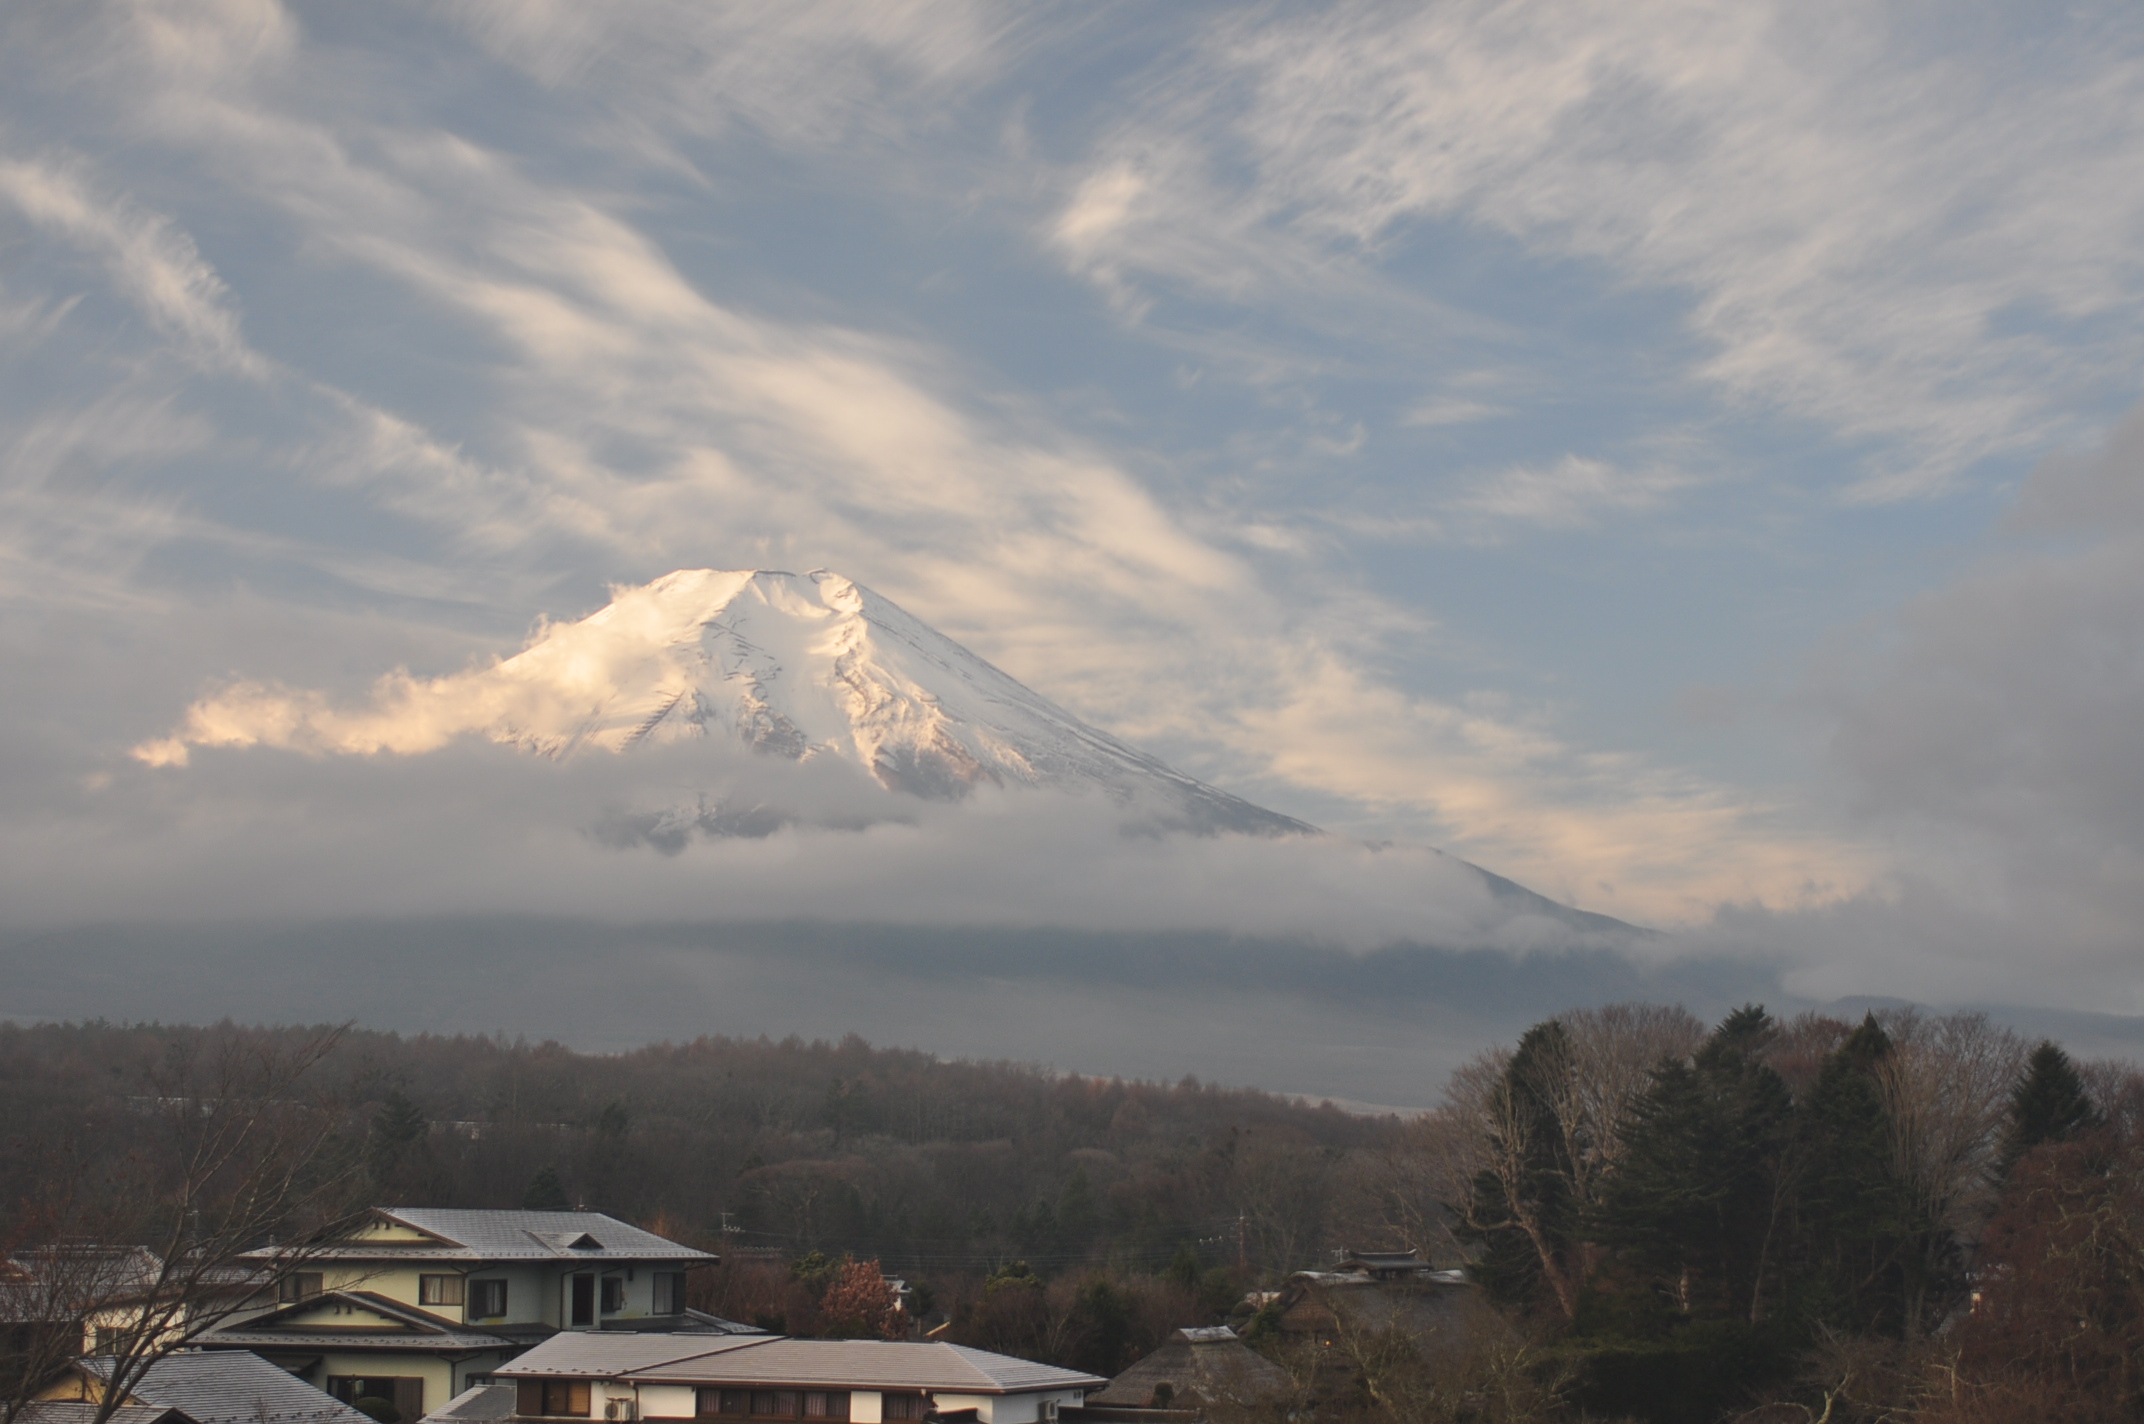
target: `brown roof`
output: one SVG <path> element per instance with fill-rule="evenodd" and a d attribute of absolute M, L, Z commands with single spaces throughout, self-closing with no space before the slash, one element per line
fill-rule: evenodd
<path fill-rule="evenodd" d="M 1150 1404 L 1158 1384 L 1170 1384 L 1173 1405 L 1195 1396 L 1204 1403 L 1228 1402 L 1247 1406 L 1275 1396 L 1290 1388 L 1289 1376 L 1277 1366 L 1254 1352 L 1226 1328 L 1178 1331 L 1172 1338 L 1112 1380 L 1106 1389 L 1088 1396 L 1088 1404 L 1138 1408 Z"/>
<path fill-rule="evenodd" d="M 1424 1335 L 1445 1327 L 1468 1306 L 1476 1294 L 1470 1286 L 1442 1281 L 1435 1278 L 1379 1282 L 1366 1277 L 1311 1279 L 1299 1277 L 1289 1282 L 1282 1295 L 1279 1325 L 1284 1332 L 1322 1333 L 1334 1327 L 1337 1317 L 1344 1317 L 1357 1328 L 1376 1332 L 1396 1327 Z"/>
<path fill-rule="evenodd" d="M 1098 1377 L 949 1343 L 846 1340 L 797 1340 L 771 1336 L 613 1336 L 586 1332 L 558 1335 L 495 1371 L 499 1377 L 556 1375 L 686 1384 L 761 1384 L 994 1395 L 1027 1391 L 1091 1389 L 1107 1383 Z"/>

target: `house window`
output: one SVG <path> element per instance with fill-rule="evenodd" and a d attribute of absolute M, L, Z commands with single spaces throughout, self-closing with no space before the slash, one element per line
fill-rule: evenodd
<path fill-rule="evenodd" d="M 473 1280 L 467 1283 L 469 1297 L 468 1314 L 472 1319 L 498 1318 L 507 1315 L 508 1283 L 505 1279 Z"/>
<path fill-rule="evenodd" d="M 685 1308 L 685 1274 L 680 1272 L 658 1272 L 653 1275 L 653 1313 L 659 1315 L 681 1314 Z"/>
<path fill-rule="evenodd" d="M 604 1276 L 601 1282 L 601 1309 L 606 1314 L 613 1314 L 621 1312 L 625 1309 L 626 1284 L 622 1276 Z"/>
<path fill-rule="evenodd" d="M 911 1421 L 923 1419 L 924 1414 L 924 1403 L 922 1395 L 886 1393 L 882 1397 L 882 1418 L 887 1421 Z"/>
<path fill-rule="evenodd" d="M 568 1417 L 587 1418 L 590 1413 L 591 1387 L 587 1380 L 522 1379 L 517 1382 L 516 1413 L 525 1417 Z"/>
<path fill-rule="evenodd" d="M 464 1301 L 464 1278 L 458 1275 L 423 1274 L 419 1278 L 419 1304 L 424 1305 L 462 1305 Z"/>
<path fill-rule="evenodd" d="M 327 1393 L 345 1403 L 354 1405 L 361 1401 L 386 1401 L 406 1424 L 414 1424 L 424 1413 L 424 1380 L 420 1377 L 361 1377 L 327 1376 Z"/>
<path fill-rule="evenodd" d="M 772 1421 L 801 1419 L 820 1424 L 844 1424 L 850 1417 L 850 1394 L 845 1391 L 748 1390 L 729 1388 L 703 1388 L 698 1390 L 696 1413 L 701 1418 Z"/>
<path fill-rule="evenodd" d="M 324 1286 L 324 1274 L 317 1272 L 302 1272 L 284 1276 L 279 1282 L 278 1297 L 282 1303 L 294 1303 L 322 1294 Z"/>

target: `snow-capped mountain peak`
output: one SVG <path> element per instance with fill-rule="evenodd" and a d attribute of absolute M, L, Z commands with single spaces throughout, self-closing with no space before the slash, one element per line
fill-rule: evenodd
<path fill-rule="evenodd" d="M 1213 789 L 1098 731 L 870 590 L 830 571 L 678 570 L 643 586 L 618 588 L 610 605 L 579 622 L 547 626 L 526 650 L 490 670 L 510 690 L 487 734 L 553 757 L 593 748 L 623 753 L 640 744 L 726 738 L 763 755 L 798 760 L 831 756 L 854 762 L 891 791 L 951 800 L 982 784 L 1101 790 L 1119 798 L 1157 799 L 1198 828 L 1291 834 L 1313 828 Z"/>

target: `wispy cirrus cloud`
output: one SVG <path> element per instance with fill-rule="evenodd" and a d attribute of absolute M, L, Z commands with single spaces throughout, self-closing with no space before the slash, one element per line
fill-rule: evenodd
<path fill-rule="evenodd" d="M 266 373 L 266 363 L 248 346 L 226 284 L 202 257 L 193 240 L 166 217 L 119 197 L 97 191 L 79 157 L 61 154 L 45 158 L 0 158 L 0 197 L 31 223 L 95 257 L 106 269 L 113 284 L 155 329 L 204 369 L 257 378 Z"/>
<path fill-rule="evenodd" d="M 1718 8 L 1679 0 L 1408 6 L 1358 0 L 1314 13 L 1267 11 L 1218 19 L 1191 55 L 1152 72 L 1137 109 L 1073 175 L 1049 236 L 1066 262 L 1136 307 L 1143 291 L 1194 290 L 1268 304 L 1382 271 L 1426 224 L 1453 223 L 1506 237 L 1543 260 L 1579 259 L 1687 302 L 1685 322 L 1704 348 L 1687 369 L 1737 403 L 1801 417 L 1866 448 L 1861 473 L 1840 483 L 1857 499 L 1888 499 L 1938 488 L 1970 462 L 2082 429 L 2071 411 L 2114 394 L 2107 373 L 2134 368 L 2144 288 L 2144 35 L 2117 10 L 2039 28 L 2025 15 L 1991 11 L 1966 30 L 1941 27 L 1918 5 Z M 2012 63 L 2027 28 L 2036 62 Z"/>
<path fill-rule="evenodd" d="M 375 58 L 314 39 L 279 6 L 115 11 L 99 118 L 129 144 L 152 145 L 277 241 L 285 299 L 321 302 L 259 342 L 290 402 L 281 423 L 234 420 L 217 448 L 250 450 L 277 499 L 297 489 L 346 500 L 311 521 L 321 542 L 377 519 L 400 554 L 493 579 L 493 628 L 575 608 L 602 583 L 706 564 L 829 565 L 874 584 L 1009 670 L 1114 732 L 1186 750 L 1209 777 L 1256 784 L 1264 797 L 1328 797 L 1378 826 L 1433 840 L 1602 909 L 1650 920 L 1686 917 L 1727 895 L 1794 904 L 1857 884 L 1857 849 L 1796 827 L 1773 805 L 1640 757 L 1603 754 L 1523 700 L 1403 690 L 1379 671 L 1382 630 L 1410 623 L 1358 587 L 1286 582 L 1211 519 L 1101 441 L 1069 430 L 975 359 L 914 333 L 770 310 L 681 257 L 693 238 L 632 184 L 648 155 L 608 129 L 588 139 L 621 162 L 600 172 L 519 137 L 426 113 L 422 98 L 367 89 Z M 721 40 L 746 12 L 646 7 L 606 28 L 578 12 L 470 10 L 453 15 L 505 62 L 644 124 L 661 146 L 704 141 L 731 120 L 675 113 L 724 59 Z M 819 40 L 899 72 L 898 94 L 951 92 L 992 64 L 994 33 L 915 10 L 916 43 L 828 10 L 765 53 L 786 56 L 754 105 L 810 78 Z M 1504 491 L 1498 518 L 1574 518 L 1631 496 L 1589 466 Z M 1121 235 L 1167 210 L 1150 184 L 1089 195 L 1089 219 L 1059 233 L 1095 265 L 1118 261 Z M 837 116 L 800 97 L 798 113 L 748 121 L 799 150 L 867 123 L 875 98 Z M 1247 293 L 1272 276 L 1311 278 L 1326 258 L 1310 243 L 1238 269 Z M 234 668 L 222 651 L 191 676 L 285 676 L 266 651 Z M 173 682 L 128 741 L 166 726 L 195 688 Z M 91 225 L 52 229 L 88 250 L 108 241 Z M 370 339 L 387 352 L 369 364 L 342 351 Z M 1360 431 L 1331 442 L 1330 459 L 1361 448 Z"/>
<path fill-rule="evenodd" d="M 1598 459 L 1569 454 L 1548 465 L 1504 469 L 1470 486 L 1451 501 L 1452 511 L 1489 520 L 1566 527 L 1581 525 L 1600 514 L 1635 511 L 1653 507 L 1675 492 L 1701 482 L 1690 472 L 1665 465 L 1632 470 Z"/>

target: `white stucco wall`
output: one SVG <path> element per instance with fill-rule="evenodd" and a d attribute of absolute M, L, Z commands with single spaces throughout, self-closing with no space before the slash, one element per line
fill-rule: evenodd
<path fill-rule="evenodd" d="M 689 1419 L 696 1415 L 697 1405 L 696 1387 L 687 1385 L 643 1385 L 638 1388 L 642 1418 Z"/>
<path fill-rule="evenodd" d="M 424 1380 L 423 1404 L 427 1411 L 437 1408 L 458 1393 L 457 1382 L 450 1377 L 451 1366 L 444 1360 L 416 1355 L 399 1355 L 386 1352 L 352 1352 L 326 1352 L 312 1382 L 319 1388 L 326 1389 L 328 1376 L 387 1377 L 414 1377 Z"/>

